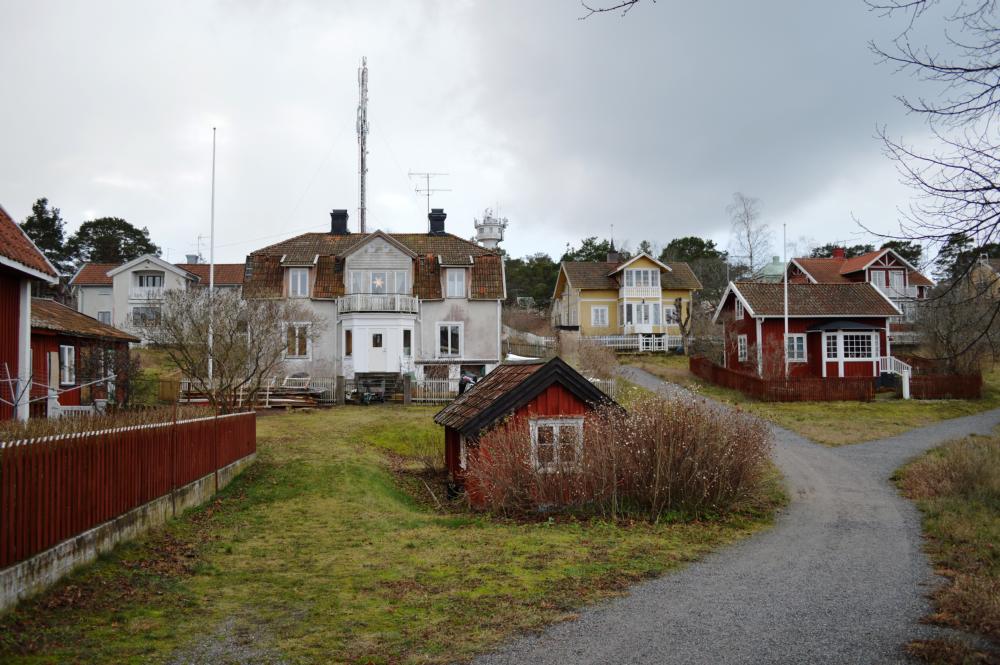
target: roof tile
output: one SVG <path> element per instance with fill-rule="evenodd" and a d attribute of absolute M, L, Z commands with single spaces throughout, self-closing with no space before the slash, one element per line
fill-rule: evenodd
<path fill-rule="evenodd" d="M 50 299 L 33 298 L 31 309 L 31 323 L 32 327 L 74 335 L 105 340 L 139 342 L 138 338 Z"/>
<path fill-rule="evenodd" d="M 850 282 L 837 284 L 788 283 L 788 311 L 790 316 L 899 316 L 898 310 L 872 286 L 864 282 Z M 736 282 L 734 286 L 747 302 L 756 316 L 782 316 L 784 312 L 784 284 L 767 282 Z"/>
<path fill-rule="evenodd" d="M 16 263 L 54 278 L 59 276 L 42 253 L 7 213 L 0 206 L 0 255 Z"/>

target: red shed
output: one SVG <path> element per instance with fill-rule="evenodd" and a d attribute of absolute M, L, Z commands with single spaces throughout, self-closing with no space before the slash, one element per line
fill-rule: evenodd
<path fill-rule="evenodd" d="M 879 377 L 879 358 L 891 356 L 891 341 L 887 335 L 890 318 L 900 316 L 901 312 L 887 297 L 869 283 L 788 283 L 788 354 L 789 375 L 793 377 Z M 782 341 L 784 334 L 784 287 L 783 283 L 737 282 L 728 284 L 715 314 L 714 321 L 723 323 L 725 332 L 724 363 L 727 368 L 767 377 L 784 376 L 785 357 Z"/>
<path fill-rule="evenodd" d="M 54 284 L 59 280 L 57 271 L 22 230 L 1 207 L 0 209 L 0 420 L 13 418 L 27 419 L 29 390 L 31 374 L 30 347 L 31 283 L 36 280 Z"/>
<path fill-rule="evenodd" d="M 468 447 L 478 445 L 480 435 L 508 416 L 527 418 L 531 427 L 533 457 L 542 463 L 559 455 L 558 442 L 571 438 L 581 442 L 587 414 L 602 404 L 614 404 L 614 401 L 559 357 L 546 361 L 519 362 L 500 365 L 479 382 L 439 412 L 433 420 L 445 428 L 445 461 L 451 480 L 458 486 L 463 486 Z M 475 496 L 474 488 L 466 488 L 471 496 Z"/>
<path fill-rule="evenodd" d="M 115 361 L 129 352 L 129 344 L 141 340 L 129 334 L 50 299 L 33 298 L 31 311 L 32 399 L 32 416 L 46 416 L 48 387 L 57 391 L 59 406 L 78 406 L 89 403 L 94 399 L 109 399 L 107 382 L 96 384 L 92 382 L 112 373 L 117 365 Z"/>

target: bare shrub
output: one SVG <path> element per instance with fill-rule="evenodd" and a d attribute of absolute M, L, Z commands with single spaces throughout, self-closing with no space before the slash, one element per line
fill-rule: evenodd
<path fill-rule="evenodd" d="M 766 475 L 770 451 L 770 430 L 765 422 L 739 411 L 721 411 L 698 398 L 665 399 L 657 396 L 638 400 L 628 413 L 616 407 L 602 407 L 587 417 L 580 455 L 559 456 L 560 466 L 542 469 L 532 463 L 529 423 L 521 418 L 511 419 L 485 435 L 469 457 L 466 478 L 476 501 L 489 510 L 507 515 L 522 514 L 541 509 L 590 513 L 612 519 L 643 517 L 656 520 L 673 511 L 696 517 L 735 510 L 757 495 Z"/>
<path fill-rule="evenodd" d="M 427 431 L 416 433 L 410 443 L 412 456 L 419 462 L 425 472 L 433 474 L 441 474 L 445 472 L 444 444 L 439 431 Z"/>
<path fill-rule="evenodd" d="M 508 306 L 504 306 L 502 312 L 503 323 L 513 329 L 545 337 L 551 337 L 555 334 L 548 317 L 539 310 Z"/>
<path fill-rule="evenodd" d="M 576 354 L 576 363 L 580 371 L 589 378 L 613 379 L 619 366 L 615 352 L 610 348 L 581 340 L 577 345 Z"/>

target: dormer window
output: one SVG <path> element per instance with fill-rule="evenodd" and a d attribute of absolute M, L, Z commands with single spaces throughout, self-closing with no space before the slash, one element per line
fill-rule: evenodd
<path fill-rule="evenodd" d="M 308 282 L 309 272 L 307 268 L 291 268 L 288 270 L 289 276 L 289 297 L 305 298 L 309 297 L 309 284 Z"/>
<path fill-rule="evenodd" d="M 466 298 L 465 273 L 465 269 L 459 268 L 449 268 L 447 271 L 447 298 Z"/>
<path fill-rule="evenodd" d="M 161 271 L 156 273 L 136 273 L 136 286 L 143 288 L 162 288 L 164 283 L 164 275 Z"/>
<path fill-rule="evenodd" d="M 630 269 L 625 271 L 625 286 L 630 287 L 634 286 L 639 287 L 658 287 L 660 284 L 660 278 L 659 270 L 655 269 Z"/>

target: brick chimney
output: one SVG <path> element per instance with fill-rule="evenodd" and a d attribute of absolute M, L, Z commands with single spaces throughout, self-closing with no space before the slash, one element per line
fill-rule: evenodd
<path fill-rule="evenodd" d="M 445 222 L 447 215 L 442 208 L 432 208 L 428 215 L 429 225 L 429 235 L 445 235 Z"/>
<path fill-rule="evenodd" d="M 832 251 L 832 257 L 839 259 L 846 259 L 846 251 L 844 247 L 835 247 Z"/>
<path fill-rule="evenodd" d="M 335 209 L 330 212 L 331 222 L 331 235 L 347 235 L 350 233 L 348 229 L 348 219 L 349 215 L 347 209 Z"/>

